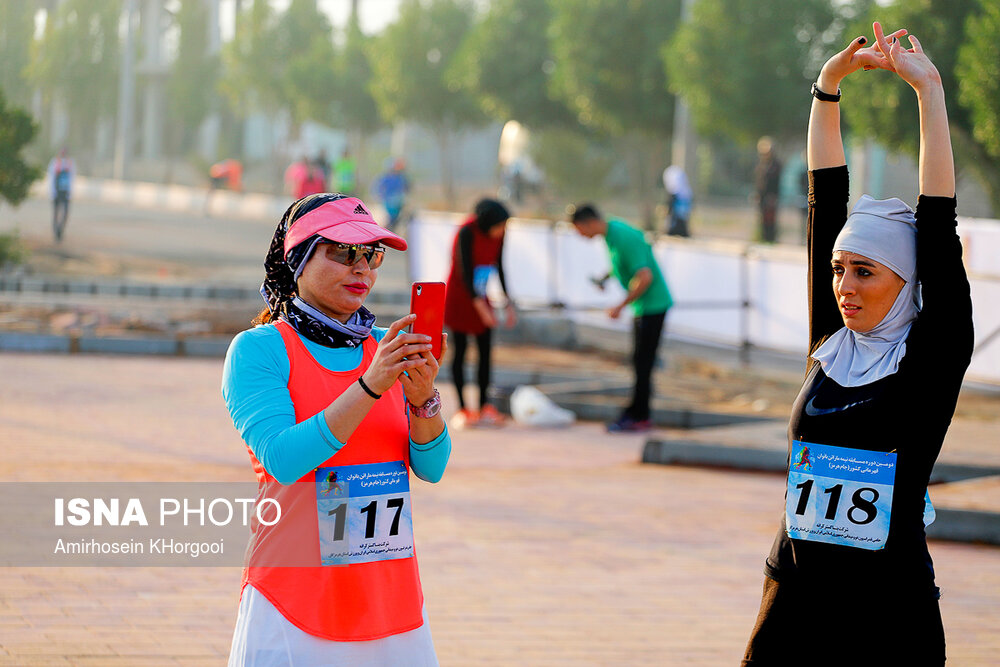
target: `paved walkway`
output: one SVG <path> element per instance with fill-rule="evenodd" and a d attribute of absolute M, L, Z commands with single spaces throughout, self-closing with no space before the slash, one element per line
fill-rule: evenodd
<path fill-rule="evenodd" d="M 583 424 L 554 432 L 515 427 L 455 434 L 454 459 L 440 484 L 414 483 L 415 527 L 428 610 L 441 665 L 736 665 L 759 603 L 762 564 L 783 506 L 781 476 L 639 465 L 640 436 L 606 436 L 596 424 Z M 0 388 L 0 431 L 5 435 L 0 480 L 250 480 L 251 473 L 243 446 L 229 422 L 219 396 L 220 360 L 4 354 L 0 359 L 7 380 Z M 0 665 L 223 665 L 237 605 L 239 570 L 232 568 L 0 568 Z M 990 665 L 1000 651 L 1000 549 L 936 542 L 932 547 L 942 588 L 951 665 Z M 454 396 L 445 390 L 447 410 L 454 410 Z"/>

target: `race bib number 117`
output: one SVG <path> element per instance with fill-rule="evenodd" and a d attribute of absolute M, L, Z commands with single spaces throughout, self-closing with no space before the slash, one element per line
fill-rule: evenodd
<path fill-rule="evenodd" d="M 788 475 L 785 518 L 787 536 L 795 539 L 836 544 L 870 550 L 883 549 L 889 532 L 897 454 L 794 441 Z"/>
<path fill-rule="evenodd" d="M 344 565 L 413 557 L 414 552 L 412 520 L 407 468 L 403 461 L 318 468 L 315 474 L 320 556 L 323 565 Z"/>

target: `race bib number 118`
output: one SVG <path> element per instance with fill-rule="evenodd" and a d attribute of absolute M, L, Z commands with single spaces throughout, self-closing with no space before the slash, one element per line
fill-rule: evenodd
<path fill-rule="evenodd" d="M 836 544 L 870 550 L 883 549 L 889 532 L 897 454 L 794 441 L 788 475 L 785 518 L 787 536 L 795 539 Z"/>

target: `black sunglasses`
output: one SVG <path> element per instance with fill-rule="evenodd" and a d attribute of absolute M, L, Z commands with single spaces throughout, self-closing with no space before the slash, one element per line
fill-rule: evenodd
<path fill-rule="evenodd" d="M 346 266 L 354 266 L 363 258 L 367 261 L 369 268 L 373 270 L 379 268 L 384 260 L 385 248 L 379 245 L 349 244 L 331 242 L 327 244 L 327 257 Z"/>

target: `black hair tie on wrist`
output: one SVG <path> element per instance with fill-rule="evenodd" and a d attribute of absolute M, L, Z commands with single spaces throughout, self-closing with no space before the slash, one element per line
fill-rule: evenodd
<path fill-rule="evenodd" d="M 376 400 L 380 399 L 381 395 L 376 393 L 370 388 L 367 385 L 364 381 L 363 378 L 359 377 L 358 382 L 362 389 L 371 397 Z"/>

